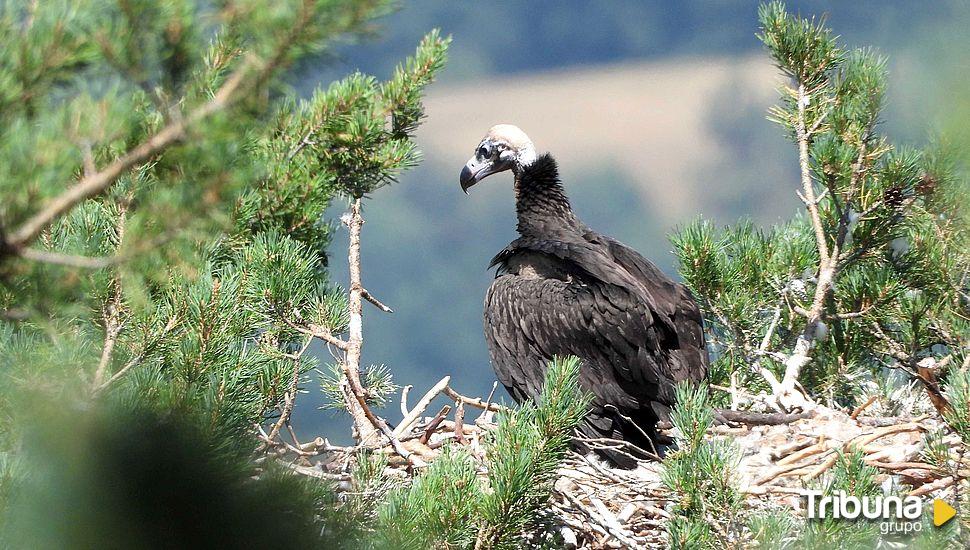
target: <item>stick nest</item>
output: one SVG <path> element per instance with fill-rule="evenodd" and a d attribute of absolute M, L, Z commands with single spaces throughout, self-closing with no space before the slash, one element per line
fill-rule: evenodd
<path fill-rule="evenodd" d="M 896 417 L 854 416 L 821 406 L 810 413 L 780 416 L 722 410 L 706 437 L 732 440 L 742 453 L 735 473 L 748 510 L 785 509 L 804 515 L 805 500 L 801 492 L 821 480 L 835 464 L 840 453 L 856 448 L 863 452 L 865 462 L 878 470 L 877 481 L 912 495 L 951 498 L 955 482 L 966 478 L 967 471 L 943 471 L 924 459 L 925 435 L 945 429 L 938 416 Z M 665 525 L 671 516 L 677 497 L 661 482 L 662 463 L 643 459 L 635 470 L 614 469 L 596 456 L 573 453 L 565 461 L 553 486 L 549 509 L 541 530 L 529 535 L 534 542 L 554 536 L 569 548 L 667 547 Z M 446 406 L 437 415 L 419 418 L 410 430 L 399 438 L 399 444 L 426 463 L 432 462 L 446 445 L 461 444 L 479 461 L 483 475 L 487 464 L 482 439 L 494 425 L 490 412 L 484 411 L 470 424 L 465 424 L 463 410 L 453 420 L 445 418 L 451 408 Z M 280 447 L 276 451 L 289 467 L 302 474 L 336 481 L 339 490 L 354 491 L 351 474 L 360 447 L 338 447 L 319 437 L 310 443 Z M 406 481 L 422 468 L 399 456 L 390 443 L 375 450 L 388 456 L 387 476 Z M 964 449 L 957 435 L 944 436 L 942 440 L 961 457 Z M 622 448 L 622 442 L 599 440 L 598 445 Z"/>

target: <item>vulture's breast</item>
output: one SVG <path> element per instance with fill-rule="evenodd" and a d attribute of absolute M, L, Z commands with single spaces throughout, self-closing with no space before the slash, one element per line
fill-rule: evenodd
<path fill-rule="evenodd" d="M 535 361 L 535 368 L 544 369 L 545 364 L 553 355 L 582 354 L 576 345 L 588 331 L 592 309 L 588 306 L 593 297 L 590 281 L 569 264 L 547 254 L 525 251 L 510 255 L 501 265 L 497 276 L 486 293 L 484 317 L 487 340 L 495 361 L 495 352 L 500 351 L 510 354 L 507 360 L 517 362 Z"/>
<path fill-rule="evenodd" d="M 556 259 L 541 254 L 528 252 L 515 254 L 500 264 L 498 274 L 486 293 L 484 307 L 484 322 L 485 334 L 493 367 L 500 382 L 507 387 L 517 401 L 537 397 L 541 390 L 547 363 L 555 355 L 578 354 L 570 345 L 578 332 L 583 332 L 586 323 L 578 306 L 581 297 L 587 289 L 581 279 L 570 272 L 568 268 Z"/>
<path fill-rule="evenodd" d="M 501 274 L 511 274 L 527 280 L 542 279 L 552 279 L 572 283 L 574 279 L 570 269 L 560 260 L 545 254 L 537 253 L 518 253 L 507 259 L 500 270 Z"/>

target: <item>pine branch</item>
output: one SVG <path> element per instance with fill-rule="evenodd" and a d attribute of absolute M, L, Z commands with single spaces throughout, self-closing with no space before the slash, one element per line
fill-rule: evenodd
<path fill-rule="evenodd" d="M 825 233 L 818 209 L 818 201 L 815 195 L 814 184 L 812 180 L 809 161 L 809 144 L 812 138 L 806 127 L 806 108 L 811 100 L 811 95 L 807 92 L 804 83 L 799 83 L 796 99 L 797 103 L 796 130 L 796 136 L 798 147 L 802 190 L 804 194 L 803 201 L 808 211 L 816 237 L 816 241 L 822 264 L 828 263 L 829 253 Z"/>
<path fill-rule="evenodd" d="M 9 234 L 0 245 L 0 260 L 6 255 L 19 255 L 19 251 L 35 240 L 45 228 L 83 201 L 98 195 L 109 188 L 122 176 L 136 166 L 147 162 L 183 139 L 189 130 L 211 116 L 230 107 L 241 98 L 242 93 L 260 85 L 282 64 L 287 53 L 310 22 L 314 2 L 303 2 L 297 22 L 288 31 L 268 60 L 264 62 L 251 55 L 227 78 L 209 100 L 184 117 L 177 117 L 155 134 L 117 159 L 99 172 L 87 175 L 52 200 L 40 211 L 29 218 Z M 251 81 L 246 79 L 255 71 Z"/>
<path fill-rule="evenodd" d="M 288 425 L 289 419 L 295 404 L 298 388 L 301 364 L 303 356 L 313 340 L 312 337 L 306 339 L 301 348 L 296 354 L 287 354 L 287 358 L 291 360 L 293 364 L 293 373 L 287 390 L 284 396 L 284 404 L 279 419 L 274 425 L 267 437 L 268 441 L 274 441 L 284 425 Z"/>
<path fill-rule="evenodd" d="M 393 310 L 391 308 L 384 304 L 370 293 L 366 288 L 362 288 L 361 293 L 362 297 L 382 311 L 386 313 L 393 313 Z"/>
<path fill-rule="evenodd" d="M 88 269 L 101 269 L 119 262 L 118 258 L 113 256 L 95 257 L 66 254 L 32 248 L 23 248 L 17 254 L 22 258 L 31 261 L 69 267 L 74 267 Z"/>
<path fill-rule="evenodd" d="M 817 205 L 823 196 L 816 196 L 812 179 L 809 155 L 809 145 L 812 137 L 806 128 L 806 108 L 811 100 L 810 94 L 806 92 L 805 83 L 799 83 L 796 99 L 797 103 L 796 120 L 796 138 L 798 145 L 802 189 L 804 196 L 800 195 L 806 207 L 815 236 L 819 259 L 817 282 L 811 306 L 808 310 L 802 313 L 806 320 L 806 324 L 796 341 L 793 351 L 785 362 L 785 372 L 779 387 L 775 388 L 773 397 L 784 410 L 811 408 L 811 399 L 797 388 L 798 379 L 802 368 L 811 361 L 811 350 L 818 333 L 827 296 L 837 275 L 840 243 L 837 238 L 830 253 L 824 228 Z M 845 216 L 846 225 L 840 229 L 840 237 L 844 241 L 848 219 Z"/>
<path fill-rule="evenodd" d="M 243 89 L 254 62 L 246 62 L 229 77 L 211 99 L 184 118 L 170 124 L 99 172 L 85 177 L 49 202 L 42 210 L 35 214 L 10 233 L 2 247 L 6 254 L 19 254 L 19 250 L 35 240 L 45 228 L 82 202 L 103 192 L 110 187 L 122 176 L 136 166 L 146 162 L 184 138 L 187 130 L 207 118 L 233 104 L 238 98 L 238 92 Z"/>
<path fill-rule="evenodd" d="M 101 355 L 92 384 L 95 389 L 103 385 L 103 378 L 111 359 L 114 348 L 122 327 L 122 322 L 120 318 L 122 306 L 121 301 L 122 291 L 120 278 L 115 277 L 111 282 L 112 294 L 109 303 L 105 305 L 103 316 L 105 327 L 105 337 Z"/>
<path fill-rule="evenodd" d="M 176 230 L 170 230 L 155 238 L 145 239 L 127 248 L 124 252 L 106 256 L 87 256 L 68 254 L 53 251 L 34 248 L 23 248 L 18 253 L 19 257 L 30 261 L 75 268 L 97 270 L 123 263 L 148 252 L 156 250 L 161 246 L 172 241 L 178 234 Z M 0 242 L 2 242 L 2 235 L 0 235 Z"/>
<path fill-rule="evenodd" d="M 500 412 L 506 409 L 500 405 L 486 401 L 482 401 L 481 398 L 472 398 L 461 394 L 452 389 L 450 386 L 446 386 L 442 392 L 457 402 L 490 412 Z"/>
<path fill-rule="evenodd" d="M 165 338 L 174 331 L 178 324 L 178 320 L 177 316 L 173 314 L 168 320 L 162 330 L 119 370 L 101 385 L 94 388 L 93 393 L 96 395 L 102 392 L 124 376 L 128 372 L 133 368 L 141 363 L 148 354 Z"/>
<path fill-rule="evenodd" d="M 347 350 L 349 345 L 347 341 L 341 339 L 333 335 L 329 329 L 311 324 L 309 327 L 304 327 L 284 318 L 284 322 L 293 329 L 303 334 L 317 338 L 330 345 L 332 345 L 340 350 Z"/>
<path fill-rule="evenodd" d="M 105 338 L 101 357 L 97 367 L 92 385 L 96 389 L 102 385 L 104 376 L 111 359 L 115 345 L 123 324 L 121 319 L 123 303 L 121 274 L 115 273 L 111 281 L 111 297 L 109 303 L 104 306 L 103 316 L 105 327 Z M 119 203 L 118 219 L 116 223 L 117 242 L 115 244 L 115 249 L 119 248 L 123 243 L 126 230 L 126 218 L 131 196 Z"/>

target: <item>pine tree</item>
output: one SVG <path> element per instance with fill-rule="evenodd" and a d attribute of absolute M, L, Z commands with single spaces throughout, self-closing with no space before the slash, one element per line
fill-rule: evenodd
<path fill-rule="evenodd" d="M 805 208 L 786 223 L 763 229 L 746 220 L 722 230 L 705 221 L 694 222 L 672 236 L 682 275 L 701 305 L 712 350 L 711 382 L 718 387 L 711 402 L 706 392 L 680 388 L 672 416 L 680 448 L 665 460 L 663 478 L 678 500 L 667 530 L 670 543 L 680 547 L 869 547 L 881 540 L 878 525 L 869 521 L 799 520 L 783 509 L 760 512 L 739 523 L 739 486 L 731 466 L 741 457 L 721 438 L 703 438 L 712 417 L 711 404 L 727 405 L 725 394 L 731 395 L 731 407 L 766 405 L 782 411 L 814 408 L 818 404 L 850 411 L 863 404 L 890 416 L 914 415 L 914 394 L 927 396 L 947 428 L 927 435 L 920 447 L 922 460 L 957 480 L 952 494 L 958 499 L 965 485 L 958 470 L 964 451 L 942 441 L 951 432 L 970 442 L 970 352 L 970 293 L 970 219 L 965 208 L 967 184 L 945 143 L 918 149 L 894 146 L 880 131 L 879 122 L 885 97 L 886 59 L 869 48 L 845 50 L 822 20 L 791 15 L 779 1 L 760 6 L 761 40 L 787 81 L 768 117 L 782 126 L 793 145 L 800 176 L 797 194 Z M 860 448 L 848 447 L 829 457 L 831 469 L 822 477 L 807 476 L 808 487 L 829 495 L 841 490 L 858 497 L 900 490 L 877 484 L 872 460 Z M 960 521 L 943 528 L 926 529 L 904 541 L 917 547 L 954 547 L 962 541 Z"/>
<path fill-rule="evenodd" d="M 770 405 L 782 409 L 806 408 L 819 401 L 835 406 L 849 406 L 892 385 L 892 372 L 898 370 L 921 382 L 939 407 L 946 407 L 936 379 L 955 366 L 966 371 L 970 313 L 966 282 L 970 267 L 970 228 L 963 202 L 967 189 L 942 145 L 921 150 L 895 146 L 880 132 L 879 121 L 885 98 L 886 59 L 869 48 L 845 50 L 822 21 L 792 16 L 778 1 L 760 7 L 761 40 L 788 81 L 780 90 L 781 100 L 769 113 L 793 142 L 800 173 L 799 196 L 805 209 L 788 223 L 763 230 L 746 221 L 720 231 L 707 222 L 695 222 L 673 237 L 682 275 L 702 305 L 714 353 L 712 382 L 771 393 Z"/>

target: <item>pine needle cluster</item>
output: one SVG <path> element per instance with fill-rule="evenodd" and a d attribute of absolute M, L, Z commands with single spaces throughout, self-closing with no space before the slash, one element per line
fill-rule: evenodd
<path fill-rule="evenodd" d="M 712 424 L 714 416 L 707 389 L 682 383 L 676 389 L 677 405 L 671 410 L 671 421 L 676 429 L 678 449 L 665 458 L 661 478 L 664 483 L 675 495 L 675 512 L 667 526 L 668 542 L 674 548 L 716 548 L 739 547 L 744 526 L 741 514 L 743 498 L 737 484 L 736 468 L 740 459 L 740 450 L 728 440 L 706 438 L 705 434 Z"/>

